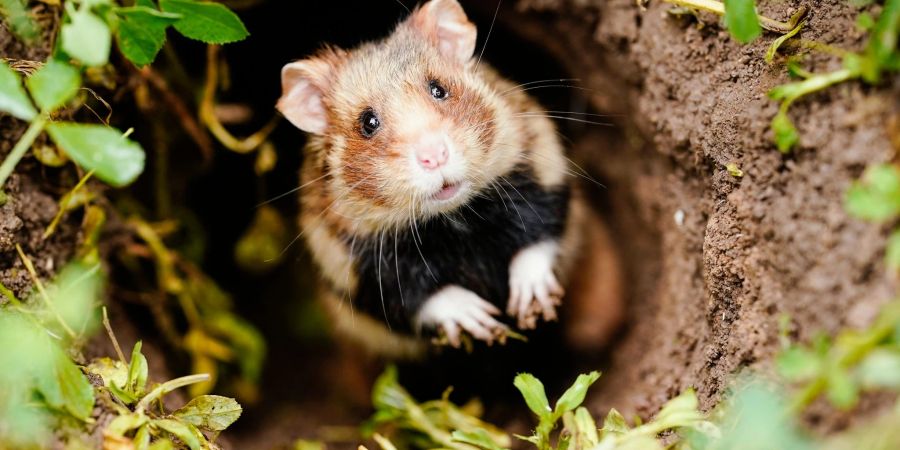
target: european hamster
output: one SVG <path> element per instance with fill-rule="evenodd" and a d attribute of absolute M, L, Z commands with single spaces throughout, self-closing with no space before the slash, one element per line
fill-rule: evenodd
<path fill-rule="evenodd" d="M 577 255 L 583 227 L 578 196 L 573 192 L 562 145 L 546 112 L 521 89 L 475 58 L 476 29 L 456 0 L 432 0 L 417 7 L 387 38 L 348 50 L 328 46 L 309 58 L 287 64 L 281 72 L 283 93 L 276 106 L 291 123 L 309 134 L 301 176 L 301 232 L 324 278 L 324 291 L 339 326 L 369 345 L 391 347 L 390 354 L 417 352 L 422 341 L 400 336 L 435 334 L 458 347 L 464 334 L 489 343 L 506 338 L 511 326 L 529 330 L 541 320 L 555 320 L 568 275 Z M 383 322 L 393 333 L 377 335 L 373 319 Z"/>

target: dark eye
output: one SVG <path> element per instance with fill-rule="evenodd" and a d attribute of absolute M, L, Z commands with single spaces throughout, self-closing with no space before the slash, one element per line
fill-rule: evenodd
<path fill-rule="evenodd" d="M 377 115 L 371 108 L 368 108 L 362 112 L 359 119 L 361 126 L 360 131 L 364 137 L 370 137 L 380 128 L 380 121 Z"/>
<path fill-rule="evenodd" d="M 433 98 L 440 100 L 446 99 L 448 95 L 447 90 L 435 80 L 431 80 L 429 84 L 431 94 Z"/>

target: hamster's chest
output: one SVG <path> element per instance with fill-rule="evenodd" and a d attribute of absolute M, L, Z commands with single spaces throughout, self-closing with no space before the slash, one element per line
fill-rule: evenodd
<path fill-rule="evenodd" d="M 447 285 L 460 285 L 502 308 L 508 297 L 508 270 L 510 261 L 519 250 L 539 240 L 558 236 L 564 228 L 568 196 L 567 189 L 546 190 L 533 181 L 529 174 L 519 171 L 504 177 L 453 213 L 410 224 L 407 229 L 389 230 L 355 242 L 353 251 L 358 282 L 353 304 L 376 317 L 384 317 L 390 325 L 403 328 L 409 318 L 432 293 Z"/>

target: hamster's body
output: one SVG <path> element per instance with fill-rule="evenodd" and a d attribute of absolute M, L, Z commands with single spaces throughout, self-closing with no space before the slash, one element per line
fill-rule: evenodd
<path fill-rule="evenodd" d="M 488 342 L 505 337 L 509 327 L 499 317 L 504 310 L 519 328 L 534 328 L 538 318 L 553 320 L 563 292 L 561 288 L 578 256 L 586 218 L 578 193 L 573 191 L 562 146 L 552 123 L 540 107 L 519 88 L 473 58 L 475 30 L 455 0 L 433 0 L 420 7 L 387 38 L 350 51 L 328 48 L 312 58 L 287 65 L 282 73 L 284 93 L 278 107 L 296 126 L 311 133 L 301 176 L 301 226 L 304 238 L 325 280 L 323 292 L 337 325 L 352 336 L 395 354 L 419 351 L 420 341 L 402 336 L 431 331 L 443 333 L 454 346 L 463 332 Z M 395 333 L 384 333 L 379 321 Z"/>

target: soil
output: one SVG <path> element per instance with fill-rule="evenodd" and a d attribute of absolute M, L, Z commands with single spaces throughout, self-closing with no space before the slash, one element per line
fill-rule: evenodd
<path fill-rule="evenodd" d="M 72 178 L 78 175 L 71 170 L 50 169 L 38 164 L 28 153 L 4 187 L 9 200 L 0 207 L 0 282 L 21 299 L 27 298 L 32 286 L 31 279 L 15 248 L 16 243 L 22 246 L 23 251 L 32 261 L 39 276 L 46 279 L 70 259 L 78 242 L 79 222 L 70 217 L 62 221 L 58 229 L 47 239 L 42 238 L 46 228 L 51 223 L 58 210 L 57 200 L 74 185 Z M 25 45 L 9 33 L 5 26 L 0 26 L 0 57 L 10 60 L 14 66 L 30 68 L 46 59 L 50 52 L 60 9 L 42 4 L 34 6 L 33 13 L 42 27 L 43 32 L 35 45 Z M 7 155 L 26 128 L 27 124 L 4 114 L 0 119 L 0 155 Z M 47 140 L 43 137 L 38 140 L 39 145 Z M 4 297 L 0 303 L 6 302 Z"/>
<path fill-rule="evenodd" d="M 782 317 L 790 317 L 789 337 L 802 341 L 843 328 L 865 326 L 898 288 L 882 264 L 887 228 L 849 218 L 843 208 L 844 191 L 868 164 L 892 160 L 900 146 L 900 81 L 896 77 L 877 89 L 847 82 L 800 101 L 790 109 L 802 139 L 792 154 L 782 155 L 773 146 L 768 123 L 778 108 L 765 92 L 788 79 L 782 64 L 767 65 L 762 58 L 775 35 L 769 33 L 746 47 L 731 40 L 712 16 L 672 16 L 666 3 L 652 0 L 644 11 L 632 0 L 507 0 L 502 3 L 484 57 L 517 82 L 577 77 L 572 88 L 532 90 L 548 110 L 599 112 L 610 127 L 560 122 L 561 133 L 571 142 L 573 159 L 606 186 L 592 189 L 596 208 L 607 219 L 623 259 L 628 305 L 626 328 L 605 352 L 587 354 L 565 347 L 559 325 L 546 327 L 529 342 L 474 355 L 448 355 L 400 368 L 401 380 L 419 399 L 436 398 L 452 383 L 456 402 L 475 395 L 486 401 L 487 419 L 521 433 L 531 425 L 510 382 L 515 372 L 531 371 L 544 380 L 553 398 L 581 371 L 605 369 L 586 402 L 597 417 L 614 407 L 627 416 L 651 417 L 667 399 L 693 386 L 706 410 L 715 404 L 735 373 L 748 366 L 767 371 L 779 346 Z M 281 161 L 266 178 L 253 174 L 253 157 L 218 149 L 211 164 L 198 169 L 196 148 L 173 151 L 168 189 L 207 234 L 201 266 L 233 296 L 238 309 L 264 333 L 270 350 L 258 403 L 247 402 L 244 417 L 219 441 L 235 448 L 275 448 L 297 438 L 324 438 L 341 430 L 326 427 L 355 425 L 368 414 L 366 392 L 382 364 L 359 356 L 341 359 L 340 347 L 323 336 L 310 309 L 310 263 L 295 247 L 279 268 L 265 275 L 242 274 L 232 261 L 233 244 L 253 218 L 254 204 L 295 187 L 302 137 L 285 124 L 273 136 Z M 353 1 L 354 15 L 338 2 L 266 2 L 239 12 L 253 34 L 247 42 L 223 47 L 231 69 L 231 89 L 221 100 L 250 106 L 255 113 L 250 131 L 269 117 L 278 94 L 277 72 L 286 61 L 309 54 L 323 41 L 348 46 L 383 35 L 406 12 L 397 4 Z M 23 297 L 31 284 L 13 245 L 19 242 L 45 278 L 68 260 L 78 243 L 80 215 L 72 213 L 49 240 L 40 237 L 57 211 L 56 201 L 78 178 L 74 169 L 47 169 L 26 156 L 5 188 L 10 200 L 0 208 L 0 282 Z M 858 10 L 843 0 L 803 0 L 795 3 L 758 1 L 762 14 L 785 21 L 800 4 L 813 11 L 801 37 L 849 49 L 861 49 L 866 36 L 854 26 Z M 127 348 L 138 338 L 158 342 L 148 310 L 111 299 L 114 327 Z M 189 370 L 185 357 L 161 345 L 147 346 L 156 381 Z M 41 62 L 51 46 L 25 48 L 0 27 L 0 56 Z M 814 404 L 807 422 L 825 432 L 848 427 L 851 415 Z M 189 77 L 202 80 L 202 46 L 172 38 Z M 462 0 L 484 39 L 498 3 Z M 6 154 L 24 129 L 20 122 L 0 116 L 0 155 Z M 836 69 L 840 60 L 809 54 L 804 65 L 815 72 Z M 859 408 L 871 414 L 890 406 L 882 397 L 866 397 Z M 118 121 L 138 124 L 142 118 L 127 107 L 116 111 Z M 85 352 L 90 356 L 112 353 L 102 336 Z M 143 200 L 153 189 L 146 175 L 133 191 Z M 285 217 L 296 216 L 296 207 L 290 200 L 276 204 Z M 136 126 L 135 135 L 150 149 L 146 128 Z M 725 164 L 737 164 L 744 176 L 730 176 Z M 289 46 L 284 45 L 284 29 L 297 30 Z M 150 169 L 156 154 L 148 150 Z"/>
<path fill-rule="evenodd" d="M 767 65 L 762 57 L 775 36 L 770 33 L 749 46 L 738 45 L 712 19 L 701 15 L 701 22 L 673 17 L 664 2 L 652 1 L 644 12 L 631 0 L 523 0 L 501 12 L 500 19 L 511 30 L 545 48 L 588 88 L 591 106 L 609 114 L 621 133 L 594 131 L 574 141 L 576 155 L 604 178 L 611 203 L 608 217 L 619 234 L 631 288 L 631 328 L 612 352 L 613 363 L 589 401 L 598 414 L 613 407 L 648 418 L 668 399 L 687 388 L 696 388 L 703 408 L 712 407 L 735 372 L 746 366 L 766 369 L 779 345 L 779 318 L 790 317 L 790 337 L 805 342 L 819 332 L 833 333 L 843 327 L 864 327 L 894 294 L 897 281 L 887 276 L 882 263 L 886 228 L 849 218 L 843 208 L 844 192 L 866 165 L 891 160 L 895 155 L 900 97 L 896 78 L 879 90 L 848 82 L 795 104 L 790 113 L 801 134 L 801 142 L 791 155 L 781 155 L 773 145 L 768 124 L 778 107 L 765 93 L 774 86 L 789 81 L 782 64 Z M 785 21 L 801 3 L 813 11 L 801 37 L 849 49 L 860 49 L 865 37 L 854 25 L 858 10 L 842 0 L 760 3 L 760 13 Z M 841 61 L 812 55 L 806 62 L 812 71 L 835 70 Z M 811 418 L 827 431 L 846 426 L 845 416 Z M 729 174 L 724 165 L 734 163 L 745 173 L 740 179 Z"/>

